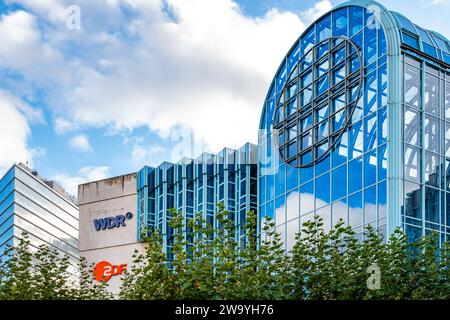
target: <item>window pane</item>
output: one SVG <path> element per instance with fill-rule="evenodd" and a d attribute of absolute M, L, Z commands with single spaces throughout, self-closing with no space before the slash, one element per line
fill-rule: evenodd
<path fill-rule="evenodd" d="M 425 72 L 425 89 L 424 93 L 425 107 L 425 111 L 437 116 L 439 115 L 439 89 L 438 91 L 439 85 L 439 79 L 435 76 Z"/>
<path fill-rule="evenodd" d="M 330 175 L 331 174 L 327 173 L 316 179 L 316 208 L 322 207 L 330 203 Z"/>
<path fill-rule="evenodd" d="M 310 212 L 314 210 L 314 187 L 313 182 L 310 182 L 300 187 L 300 211 L 301 215 L 303 215 Z"/>
<path fill-rule="evenodd" d="M 439 157 L 435 154 L 428 152 L 426 152 L 425 157 L 425 183 L 432 186 L 438 187 L 439 185 L 439 178 L 440 180 L 439 171 Z"/>
<path fill-rule="evenodd" d="M 425 187 L 425 217 L 426 221 L 434 222 L 435 223 L 439 223 L 439 190 L 433 188 L 427 187 Z"/>
<path fill-rule="evenodd" d="M 333 36 L 340 36 L 347 35 L 347 8 L 345 8 L 337 11 L 333 13 Z"/>
<path fill-rule="evenodd" d="M 362 192 L 359 192 L 349 197 L 348 203 L 349 209 L 349 225 L 353 227 L 354 228 L 359 226 L 362 225 L 363 221 L 362 210 Z"/>
<path fill-rule="evenodd" d="M 359 158 L 350 162 L 349 163 L 348 173 L 349 179 L 349 193 L 352 193 L 361 189 L 362 187 L 362 157 Z"/>
<path fill-rule="evenodd" d="M 405 180 L 404 187 L 404 206 L 403 211 L 406 216 L 413 217 L 421 220 L 421 190 L 420 185 L 406 181 Z"/>
<path fill-rule="evenodd" d="M 376 149 L 364 155 L 364 183 L 365 187 L 370 186 L 376 183 L 377 163 Z"/>
<path fill-rule="evenodd" d="M 426 115 L 425 118 L 425 125 L 424 129 L 425 139 L 425 148 L 430 151 L 437 152 L 439 152 L 439 122 L 437 118 L 430 116 Z"/>
<path fill-rule="evenodd" d="M 404 99 L 406 104 L 419 108 L 420 104 L 420 81 L 421 77 L 420 74 L 420 70 L 411 66 L 404 64 Z"/>
<path fill-rule="evenodd" d="M 420 180 L 420 156 L 419 149 L 411 146 L 405 146 L 404 159 L 404 174 L 405 178 L 415 181 L 419 182 Z"/>
<path fill-rule="evenodd" d="M 345 165 L 333 170 L 332 175 L 332 201 L 334 201 L 342 198 L 346 196 L 347 192 L 347 168 Z"/>
<path fill-rule="evenodd" d="M 364 223 L 366 224 L 375 221 L 377 218 L 377 210 L 376 201 L 377 197 L 376 190 L 376 186 L 374 186 L 369 188 L 364 191 Z"/>
<path fill-rule="evenodd" d="M 403 138 L 405 142 L 418 146 L 421 144 L 419 131 L 421 126 L 420 116 L 420 112 L 412 108 L 404 107 L 404 125 Z"/>

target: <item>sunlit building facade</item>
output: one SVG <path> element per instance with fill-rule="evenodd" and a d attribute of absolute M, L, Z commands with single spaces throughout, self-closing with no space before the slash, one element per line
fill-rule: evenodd
<path fill-rule="evenodd" d="M 227 148 L 216 154 L 204 153 L 195 159 L 184 158 L 177 163 L 165 162 L 155 168 L 146 166 L 137 173 L 138 217 L 138 234 L 140 238 L 145 230 L 159 230 L 164 237 L 164 249 L 171 258 L 172 241 L 171 237 L 173 231 L 170 225 L 170 210 L 174 209 L 183 214 L 186 239 L 189 245 L 193 245 L 193 239 L 189 236 L 191 231 L 188 227 L 188 221 L 193 218 L 195 214 L 201 214 L 203 219 L 212 226 L 217 226 L 216 214 L 219 210 L 218 204 L 221 203 L 229 213 L 236 226 L 236 238 L 243 247 L 245 240 L 243 225 L 246 219 L 246 213 L 257 210 L 257 146 L 248 143 L 236 150 Z"/>
<path fill-rule="evenodd" d="M 400 14 L 388 10 L 374 1 L 354 0 L 337 7 L 314 22 L 294 44 L 282 62 L 271 84 L 266 97 L 260 122 L 258 181 L 258 209 L 261 222 L 265 216 L 273 218 L 288 248 L 292 247 L 301 224 L 318 216 L 323 219 L 325 230 L 329 229 L 341 219 L 353 228 L 362 240 L 364 227 L 370 224 L 387 237 L 397 227 L 403 228 L 410 240 L 437 230 L 443 242 L 450 233 L 450 178 L 447 174 L 450 163 L 450 45 L 447 39 L 435 32 L 419 27 Z"/>
<path fill-rule="evenodd" d="M 78 208 L 75 202 L 65 194 L 64 190 L 54 182 L 40 177 L 36 171 L 23 164 L 18 164 L 12 166 L 0 180 L 0 254 L 3 260 L 8 258 L 4 254 L 8 247 L 18 245 L 23 232 L 27 233 L 32 251 L 43 245 L 59 253 L 61 257 L 67 255 L 70 263 L 69 272 L 74 276 L 78 275 L 78 265 L 79 261 L 78 242 L 79 231 L 78 218 Z"/>

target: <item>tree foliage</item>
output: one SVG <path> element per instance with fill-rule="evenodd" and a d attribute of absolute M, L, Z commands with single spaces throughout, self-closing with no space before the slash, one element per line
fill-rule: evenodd
<path fill-rule="evenodd" d="M 328 300 L 403 299 L 450 299 L 450 245 L 446 243 L 440 245 L 435 233 L 411 243 L 399 228 L 387 240 L 372 226 L 367 227 L 362 238 L 341 220 L 329 231 L 325 232 L 322 220 L 318 217 L 303 224 L 292 250 L 285 251 L 281 235 L 275 231 L 275 224 L 269 219 L 264 222 L 260 230 L 256 213 L 247 213 L 246 224 L 235 226 L 233 216 L 220 205 L 214 226 L 208 224 L 200 214 L 186 221 L 182 214 L 173 210 L 170 214 L 169 248 L 165 248 L 162 232 L 151 230 L 145 239 L 146 248 L 144 252 L 135 252 L 131 267 L 123 276 L 119 298 L 128 300 L 143 299 L 198 299 L 203 300 L 252 299 L 256 300 L 275 299 Z M 68 256 L 62 257 L 45 246 L 30 251 L 30 241 L 25 233 L 17 247 L 11 248 L 2 258 L 0 269 L 0 299 L 71 299 L 78 300 L 101 299 L 113 299 L 105 284 L 95 283 L 92 276 L 93 265 L 87 265 L 86 259 L 80 259 L 78 278 L 72 276 Z M 369 285 L 375 275 L 369 272 L 375 272 L 380 281 L 376 287 Z"/>
<path fill-rule="evenodd" d="M 61 256 L 56 250 L 52 250 L 47 246 L 43 245 L 33 251 L 27 233 L 23 233 L 21 238 L 17 246 L 8 248 L 3 254 L 1 258 L 0 273 L 0 300 L 76 300 L 109 299 L 113 297 L 108 293 L 104 284 L 98 284 L 94 283 L 92 274 L 93 266 L 88 266 L 84 258 L 80 258 L 77 270 L 71 269 L 68 255 Z"/>

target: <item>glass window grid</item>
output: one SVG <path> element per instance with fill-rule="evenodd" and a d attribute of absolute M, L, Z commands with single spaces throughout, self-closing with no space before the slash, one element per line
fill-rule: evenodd
<path fill-rule="evenodd" d="M 403 97 L 403 118 L 405 117 L 405 110 L 415 110 L 420 117 L 418 130 L 420 138 L 417 145 L 411 145 L 410 140 L 405 138 L 405 129 L 403 129 L 402 142 L 404 148 L 417 148 L 419 156 L 420 168 L 419 181 L 410 179 L 403 172 L 403 177 L 404 183 L 415 183 L 420 189 L 420 218 L 409 217 L 403 209 L 402 211 L 402 222 L 405 228 L 413 226 L 420 228 L 422 234 L 426 234 L 429 230 L 448 230 L 448 219 L 449 215 L 446 211 L 448 199 L 446 195 L 450 195 L 447 185 L 449 184 L 450 178 L 446 172 L 448 172 L 447 164 L 450 159 L 446 155 L 446 150 L 447 144 L 445 138 L 446 129 L 450 127 L 449 119 L 444 116 L 447 112 L 445 103 L 446 101 L 446 83 L 448 79 L 448 73 L 438 67 L 434 62 L 425 60 L 412 53 L 408 52 L 406 56 L 405 53 L 402 58 L 403 66 L 412 66 L 419 69 L 421 77 L 420 82 L 420 100 L 419 106 L 408 104 Z M 426 107 L 425 86 L 426 81 L 432 77 L 438 78 L 438 87 L 439 93 L 437 98 L 439 104 L 435 110 Z M 426 219 L 426 212 L 428 201 L 427 190 L 436 190 L 439 194 L 436 206 L 439 213 L 438 215 L 439 223 L 431 222 Z M 440 175 L 434 182 L 426 181 L 426 170 L 429 164 L 425 161 L 427 154 L 436 157 L 436 174 Z M 434 143 L 432 149 L 428 143 L 428 151 L 426 148 L 426 141 L 427 133 L 423 131 L 423 127 L 430 134 L 430 128 L 426 128 L 427 119 L 433 119 L 437 125 L 436 128 L 435 137 L 440 140 Z M 405 87 L 403 91 L 403 96 L 405 95 Z M 407 200 L 404 197 L 403 204 Z"/>
<path fill-rule="evenodd" d="M 378 79 L 378 92 L 381 92 L 382 89 L 384 93 L 384 98 L 378 93 L 378 103 L 376 112 L 379 113 L 377 124 L 381 127 L 381 123 L 384 126 L 380 129 L 377 129 L 379 135 L 382 136 L 386 134 L 386 122 L 383 118 L 383 121 L 380 121 L 380 116 L 387 116 L 386 112 L 387 98 L 387 83 L 381 83 L 381 79 Z M 385 40 L 378 38 L 377 45 L 378 59 L 376 59 L 375 67 L 374 66 L 366 66 L 365 72 L 372 71 L 376 67 L 380 68 L 380 66 L 384 64 L 385 69 L 385 64 L 387 60 L 385 54 L 387 49 L 383 48 L 380 49 L 380 42 L 385 44 Z M 260 207 L 264 212 L 271 211 L 266 208 L 266 204 L 270 208 L 274 200 L 269 200 L 264 195 L 262 199 L 263 203 Z M 380 149 L 385 146 L 383 145 L 386 141 L 386 137 L 383 137 L 383 139 L 379 139 Z M 363 43 L 364 31 L 362 31 L 355 36 L 361 35 L 360 38 L 361 38 L 360 42 Z M 385 230 L 386 219 L 384 219 L 383 223 Z M 305 185 L 306 180 L 302 181 L 302 186 Z M 288 145 L 287 141 L 283 140 L 284 144 Z M 380 110 L 384 108 L 384 112 L 382 114 Z M 382 75 L 387 78 L 386 72 Z M 382 128 L 384 133 L 379 132 Z M 309 179 L 308 182 L 315 181 L 310 179 Z M 378 164 L 384 161 L 377 161 Z M 301 129 L 298 130 L 300 136 Z M 383 31 L 381 29 L 380 35 Z M 263 194 L 264 190 L 260 192 Z M 364 121 L 364 118 L 360 118 Z M 378 170 L 376 170 L 378 175 Z M 331 81 L 331 78 L 328 80 Z M 310 66 L 307 67 L 310 68 Z M 383 175 L 386 176 L 386 174 Z M 269 201 L 263 201 L 267 200 Z"/>

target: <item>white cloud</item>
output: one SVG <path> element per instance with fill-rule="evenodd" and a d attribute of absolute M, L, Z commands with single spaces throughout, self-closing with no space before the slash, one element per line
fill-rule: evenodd
<path fill-rule="evenodd" d="M 321 1 L 316 3 L 313 7 L 302 13 L 301 12 L 301 16 L 308 25 L 312 23 L 325 13 L 329 11 L 333 8 L 333 6 L 329 0 L 323 0 Z"/>
<path fill-rule="evenodd" d="M 59 118 L 59 117 L 55 119 L 54 124 L 54 128 L 56 133 L 59 134 L 63 134 L 68 132 L 73 131 L 78 129 L 78 125 L 75 123 L 67 120 L 63 118 Z"/>
<path fill-rule="evenodd" d="M 34 157 L 42 156 L 46 152 L 39 148 L 30 149 L 27 143 L 30 133 L 29 123 L 34 122 L 42 122 L 43 118 L 41 112 L 31 107 L 26 103 L 4 90 L 0 90 L 0 177 L 3 171 L 10 167 L 15 162 L 24 162 L 28 161 L 31 164 Z"/>
<path fill-rule="evenodd" d="M 79 170 L 76 175 L 72 176 L 68 174 L 64 173 L 60 173 L 55 175 L 52 179 L 58 182 L 68 193 L 72 195 L 77 196 L 78 192 L 78 185 L 88 182 L 93 181 L 101 180 L 107 178 L 109 173 L 109 168 L 105 166 L 100 166 L 98 167 L 84 167 Z"/>
<path fill-rule="evenodd" d="M 20 51 L 24 57 L 33 54 L 34 74 L 45 74 L 59 84 L 58 90 L 52 90 L 50 103 L 57 118 L 73 119 L 76 124 L 120 130 L 147 126 L 164 138 L 170 137 L 174 131 L 180 128 L 192 131 L 198 139 L 202 138 L 213 152 L 226 146 L 237 147 L 250 140 L 256 142 L 258 124 L 263 101 L 270 82 L 281 60 L 292 44 L 305 28 L 304 22 L 295 13 L 272 10 L 262 17 L 248 17 L 243 14 L 236 3 L 230 0 L 165 0 L 163 6 L 163 0 L 77 1 L 82 13 L 81 31 L 69 32 L 57 17 L 68 2 L 54 0 L 48 4 L 40 1 L 22 0 L 17 2 L 24 4 L 42 19 L 54 24 L 41 35 L 31 14 L 21 13 L 17 23 L 30 40 L 29 49 Z M 322 1 L 303 16 L 319 15 L 330 8 L 329 1 Z M 60 133 L 67 129 L 66 124 L 55 121 L 55 130 Z M 14 64 L 26 74 L 31 72 L 19 64 Z M 120 9 L 126 6 L 131 15 L 125 15 Z M 19 59 L 24 66 L 28 59 Z M 52 67 L 47 69 L 48 61 L 52 61 Z M 109 19 L 98 19 L 105 16 Z"/>
<path fill-rule="evenodd" d="M 74 137 L 69 140 L 69 143 L 72 149 L 76 151 L 85 153 L 92 152 L 93 152 L 93 150 L 91 146 L 88 137 L 85 135 L 81 134 Z"/>

